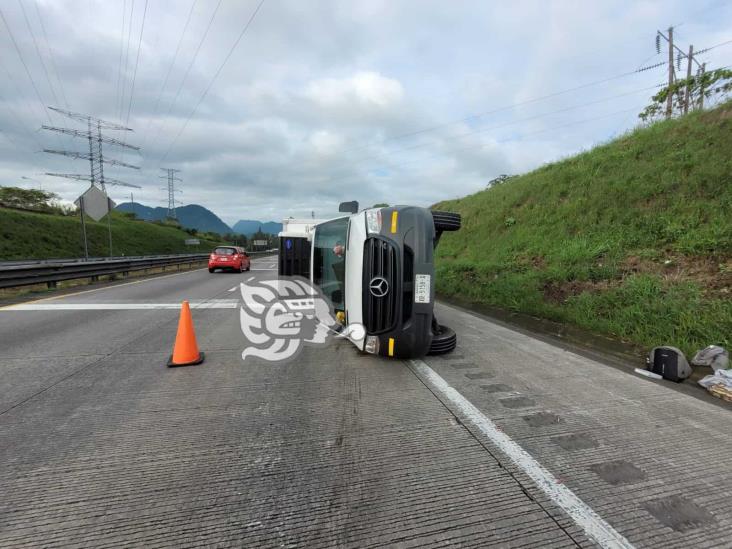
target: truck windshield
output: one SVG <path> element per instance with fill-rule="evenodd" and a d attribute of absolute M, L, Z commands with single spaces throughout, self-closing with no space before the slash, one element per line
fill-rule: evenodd
<path fill-rule="evenodd" d="M 348 225 L 348 218 L 344 217 L 321 224 L 317 226 L 313 242 L 313 281 L 332 302 L 333 306 L 336 310 L 344 310 L 344 297 L 346 240 Z"/>

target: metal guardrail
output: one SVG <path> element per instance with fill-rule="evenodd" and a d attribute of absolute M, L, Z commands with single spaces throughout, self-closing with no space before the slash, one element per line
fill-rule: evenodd
<path fill-rule="evenodd" d="M 50 289 L 56 287 L 57 282 L 86 278 L 96 279 L 100 276 L 121 274 L 148 269 L 206 262 L 210 254 L 198 254 L 170 255 L 108 258 L 52 260 L 34 260 L 0 263 L 0 289 L 46 283 Z M 249 256 L 258 256 L 265 255 L 271 252 L 250 252 Z"/>
<path fill-rule="evenodd" d="M 59 265 L 95 262 L 109 262 L 127 260 L 158 259 L 165 258 L 171 258 L 194 255 L 201 255 L 199 254 L 158 254 L 156 255 L 132 256 L 110 256 L 82 258 L 60 258 L 38 259 L 8 260 L 0 261 L 0 270 L 6 267 L 26 265 Z"/>

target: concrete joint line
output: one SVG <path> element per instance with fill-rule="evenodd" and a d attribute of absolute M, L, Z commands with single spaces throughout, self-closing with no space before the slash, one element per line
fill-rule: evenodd
<path fill-rule="evenodd" d="M 406 365 L 434 392 L 453 405 L 464 419 L 486 437 L 525 474 L 530 477 L 539 489 L 553 502 L 566 512 L 579 527 L 602 548 L 617 548 L 630 549 L 634 546 L 573 492 L 504 432 L 492 421 L 433 370 L 423 360 L 409 360 Z"/>

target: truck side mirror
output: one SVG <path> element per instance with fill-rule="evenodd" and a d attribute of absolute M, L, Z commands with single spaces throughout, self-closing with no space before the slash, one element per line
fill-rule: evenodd
<path fill-rule="evenodd" d="M 339 212 L 349 213 L 354 214 L 358 212 L 358 206 L 359 206 L 357 201 L 352 201 L 350 202 L 344 202 L 340 203 L 339 208 Z"/>

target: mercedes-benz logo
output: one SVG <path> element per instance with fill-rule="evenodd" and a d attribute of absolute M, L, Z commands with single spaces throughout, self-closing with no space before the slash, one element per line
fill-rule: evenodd
<path fill-rule="evenodd" d="M 383 297 L 387 295 L 389 291 L 389 283 L 385 278 L 381 277 L 375 277 L 370 280 L 369 286 L 369 290 L 371 294 L 375 297 L 379 298 Z"/>

